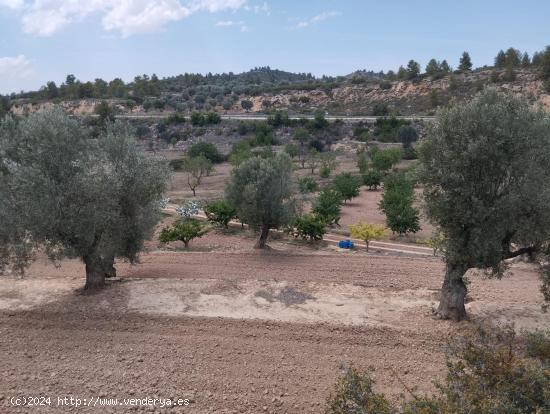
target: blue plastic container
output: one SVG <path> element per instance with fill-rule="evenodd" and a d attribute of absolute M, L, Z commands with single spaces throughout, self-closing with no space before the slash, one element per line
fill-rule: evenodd
<path fill-rule="evenodd" d="M 345 240 L 342 240 L 338 242 L 338 247 L 340 248 L 347 249 L 351 249 L 354 247 L 354 243 L 350 240 L 349 239 Z"/>

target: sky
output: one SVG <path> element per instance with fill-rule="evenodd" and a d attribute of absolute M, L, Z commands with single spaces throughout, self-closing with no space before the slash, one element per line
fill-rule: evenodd
<path fill-rule="evenodd" d="M 84 82 L 98 78 L 109 80 L 118 77 L 130 82 L 136 75 L 156 73 L 160 78 L 187 72 L 199 73 L 242 72 L 261 65 L 294 72 L 309 72 L 315 75 L 345 75 L 360 69 L 379 71 L 395 70 L 415 58 L 423 68 L 430 58 L 445 59 L 455 68 L 462 51 L 469 51 L 475 66 L 491 65 L 498 50 L 512 46 L 530 54 L 550 44 L 550 1 L 546 0 L 465 0 L 459 1 L 411 0 L 376 1 L 324 0 L 75 0 L 0 0 L 0 94 L 37 89 L 51 79 L 59 85 L 71 73 Z"/>

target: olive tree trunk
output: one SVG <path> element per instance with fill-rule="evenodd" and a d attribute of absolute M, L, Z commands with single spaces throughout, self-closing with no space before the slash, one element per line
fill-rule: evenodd
<path fill-rule="evenodd" d="M 260 236 L 254 248 L 258 249 L 262 249 L 266 247 L 266 243 L 269 233 L 269 226 L 265 224 L 264 223 L 261 227 L 261 231 Z"/>
<path fill-rule="evenodd" d="M 467 266 L 459 264 L 447 264 L 445 277 L 441 291 L 439 306 L 437 310 L 437 315 L 443 319 L 451 319 L 457 321 L 466 319 L 465 300 L 467 289 L 463 279 L 465 273 L 468 269 Z"/>
<path fill-rule="evenodd" d="M 98 254 L 93 253 L 88 255 L 83 258 L 85 264 L 86 276 L 86 282 L 84 288 L 85 290 L 101 288 L 105 286 L 105 269 L 104 262 Z"/>

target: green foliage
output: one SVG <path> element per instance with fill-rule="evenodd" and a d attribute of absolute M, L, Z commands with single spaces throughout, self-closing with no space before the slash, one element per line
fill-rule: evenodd
<path fill-rule="evenodd" d="M 417 141 L 418 137 L 418 133 L 415 128 L 409 125 L 404 125 L 399 129 L 398 136 L 404 148 L 406 148 L 411 147 L 413 143 Z"/>
<path fill-rule="evenodd" d="M 278 143 L 274 136 L 273 132 L 273 128 L 265 122 L 258 122 L 256 126 L 255 136 L 253 144 L 256 146 L 266 146 L 277 145 Z"/>
<path fill-rule="evenodd" d="M 203 237 L 209 230 L 208 226 L 203 222 L 197 219 L 191 218 L 182 218 L 177 220 L 175 224 L 171 227 L 163 228 L 160 234 L 159 239 L 162 243 L 166 243 L 176 241 L 180 241 L 184 243 L 185 248 L 188 248 L 190 241 L 196 238 Z"/>
<path fill-rule="evenodd" d="M 340 193 L 344 201 L 349 200 L 359 195 L 359 191 L 361 184 L 361 182 L 359 178 L 347 172 L 343 172 L 335 176 L 333 182 L 333 188 Z"/>
<path fill-rule="evenodd" d="M 320 193 L 313 206 L 313 212 L 324 220 L 328 225 L 333 224 L 338 224 L 341 214 L 341 205 L 343 201 L 341 193 L 333 189 L 323 189 Z"/>
<path fill-rule="evenodd" d="M 368 158 L 365 149 L 360 149 L 362 150 L 358 151 L 357 166 L 359 170 L 360 173 L 363 174 L 367 171 L 369 165 L 368 160 Z"/>
<path fill-rule="evenodd" d="M 336 159 L 336 155 L 331 152 L 327 152 L 319 154 L 320 170 L 319 172 L 321 177 L 328 178 L 333 170 L 337 167 L 338 163 Z"/>
<path fill-rule="evenodd" d="M 204 126 L 206 123 L 206 118 L 203 113 L 199 112 L 193 112 L 190 119 L 192 125 L 195 126 Z"/>
<path fill-rule="evenodd" d="M 333 392 L 328 401 L 327 414 L 392 414 L 396 412 L 383 394 L 378 394 L 374 392 L 374 381 L 368 371 L 361 372 L 351 366 L 338 381 Z"/>
<path fill-rule="evenodd" d="M 467 267 L 490 269 L 500 275 L 502 260 L 507 257 L 513 246 L 536 246 L 550 237 L 550 215 L 547 207 L 550 201 L 550 121 L 545 114 L 534 109 L 526 102 L 511 95 L 507 95 L 488 89 L 476 96 L 471 102 L 456 104 L 440 112 L 436 123 L 421 148 L 420 155 L 422 166 L 419 176 L 423 185 L 428 217 L 439 225 L 449 240 L 447 248 L 447 261 L 463 263 Z"/>
<path fill-rule="evenodd" d="M 228 229 L 228 224 L 232 219 L 236 218 L 236 209 L 228 201 L 224 200 L 214 201 L 210 203 L 203 209 L 209 221 L 216 223 Z"/>
<path fill-rule="evenodd" d="M 275 112 L 269 115 L 267 121 L 267 123 L 273 127 L 274 128 L 278 128 L 282 126 L 289 126 L 291 123 L 290 119 L 287 112 L 281 111 L 275 111 Z"/>
<path fill-rule="evenodd" d="M 249 100 L 242 100 L 241 103 L 241 107 L 247 112 L 251 109 L 253 108 L 253 102 Z"/>
<path fill-rule="evenodd" d="M 403 174 L 394 174 L 387 177 L 384 182 L 384 193 L 379 205 L 380 210 L 385 213 L 387 225 L 393 232 L 402 235 L 410 232 L 415 233 L 420 230 L 419 221 L 419 211 L 413 207 L 414 195 L 414 188 L 412 182 L 406 178 Z"/>
<path fill-rule="evenodd" d="M 294 158 L 299 155 L 299 149 L 295 144 L 289 143 L 290 144 L 286 144 L 284 148 L 285 153 L 289 155 L 292 158 Z"/>
<path fill-rule="evenodd" d="M 235 207 L 239 218 L 253 227 L 262 229 L 262 234 L 257 247 L 264 247 L 265 239 L 270 228 L 277 228 L 292 223 L 296 212 L 296 207 L 293 199 L 292 174 L 292 162 L 286 154 L 281 154 L 274 157 L 265 159 L 256 157 L 248 159 L 232 171 L 230 180 L 226 188 L 226 200 Z"/>
<path fill-rule="evenodd" d="M 388 106 L 386 103 L 378 102 L 376 103 L 375 103 L 371 112 L 371 115 L 380 117 L 389 115 L 390 113 Z"/>
<path fill-rule="evenodd" d="M 311 169 L 311 174 L 314 174 L 316 169 L 319 164 L 320 158 L 320 152 L 313 148 L 311 148 L 308 153 L 307 157 L 306 158 L 306 162 L 308 166 L 309 169 Z"/>
<path fill-rule="evenodd" d="M 380 239 L 384 236 L 385 230 L 385 226 L 381 225 L 366 223 L 360 222 L 353 224 L 349 226 L 351 236 L 358 239 L 365 241 L 366 247 L 367 252 L 369 248 L 369 242 L 372 240 L 376 240 Z"/>
<path fill-rule="evenodd" d="M 363 179 L 363 184 L 367 186 L 369 190 L 377 190 L 377 188 L 381 185 L 382 179 L 382 174 L 380 171 L 373 169 L 370 169 L 366 170 L 362 177 Z"/>
<path fill-rule="evenodd" d="M 201 156 L 205 157 L 207 159 L 213 163 L 218 163 L 223 162 L 225 158 L 218 150 L 215 144 L 202 141 L 193 144 L 188 148 L 186 152 L 187 156 L 193 158 Z"/>
<path fill-rule="evenodd" d="M 325 129 L 329 126 L 329 122 L 325 119 L 325 115 L 323 111 L 316 111 L 312 123 L 313 128 L 319 130 Z"/>
<path fill-rule="evenodd" d="M 239 166 L 243 162 L 248 159 L 252 157 L 253 155 L 249 141 L 243 140 L 233 144 L 231 152 L 229 158 L 230 163 L 235 166 Z"/>
<path fill-rule="evenodd" d="M 206 124 L 219 124 L 221 121 L 221 116 L 217 113 L 212 111 L 207 113 L 206 112 L 205 119 Z"/>
<path fill-rule="evenodd" d="M 192 191 L 194 196 L 196 196 L 196 188 L 201 184 L 203 176 L 209 175 L 213 168 L 211 161 L 202 155 L 194 157 L 186 157 L 183 161 L 182 170 L 187 173 L 187 182 L 189 187 Z"/>
<path fill-rule="evenodd" d="M 176 125 L 183 124 L 186 122 L 186 118 L 182 115 L 178 113 L 174 113 L 169 115 L 165 121 L 166 125 Z"/>
<path fill-rule="evenodd" d="M 318 189 L 318 185 L 314 178 L 310 177 L 303 177 L 298 180 L 298 186 L 300 193 L 304 194 L 309 193 L 316 192 Z"/>
<path fill-rule="evenodd" d="M 414 60 L 410 60 L 407 65 L 407 79 L 411 80 L 417 78 L 420 73 L 420 64 Z"/>
<path fill-rule="evenodd" d="M 384 142 L 400 142 L 399 133 L 402 127 L 410 124 L 410 121 L 398 119 L 393 116 L 388 118 L 384 117 L 377 118 L 375 125 L 374 134 L 375 138 L 379 141 Z"/>
<path fill-rule="evenodd" d="M 462 72 L 466 72 L 471 70 L 472 68 L 472 62 L 469 53 L 465 51 L 462 55 L 460 59 L 458 70 Z"/>
<path fill-rule="evenodd" d="M 293 236 L 297 238 L 299 237 L 305 240 L 308 239 L 311 241 L 322 240 L 323 236 L 326 232 L 326 223 L 324 219 L 320 217 L 315 214 L 306 214 L 299 217 L 295 220 L 294 227 L 292 232 Z"/>
<path fill-rule="evenodd" d="M 538 63 L 540 68 L 540 75 L 542 79 L 547 81 L 550 80 L 550 46 L 547 46 L 545 50 L 545 51 L 540 54 L 540 62 Z"/>
<path fill-rule="evenodd" d="M 159 219 L 159 201 L 166 186 L 168 171 L 164 163 L 139 151 L 134 140 L 134 131 L 126 123 L 114 122 L 101 131 L 99 139 L 91 140 L 87 129 L 58 109 L 32 114 L 17 123 L 9 118 L 0 127 L 0 265 L 15 264 L 16 270 L 22 270 L 32 259 L 32 248 L 40 247 L 53 259 L 78 256 L 87 264 L 87 289 L 103 286 L 105 274 L 113 267 L 114 257 L 123 257 L 133 262 Z"/>
<path fill-rule="evenodd" d="M 94 107 L 94 114 L 98 115 L 100 124 L 104 125 L 107 123 L 114 122 L 116 113 L 114 109 L 110 106 L 108 102 L 102 101 Z"/>
<path fill-rule="evenodd" d="M 376 170 L 381 172 L 385 172 L 389 170 L 402 159 L 402 150 L 399 148 L 390 148 L 383 150 L 375 150 L 371 152 L 371 162 L 372 168 Z"/>
<path fill-rule="evenodd" d="M 547 366 L 550 367 L 550 331 L 538 331 L 530 332 L 526 333 L 525 339 L 526 353 L 529 357 L 538 359 L 542 362 Z"/>

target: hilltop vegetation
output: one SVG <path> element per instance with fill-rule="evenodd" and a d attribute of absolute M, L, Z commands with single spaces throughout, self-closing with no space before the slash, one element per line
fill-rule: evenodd
<path fill-rule="evenodd" d="M 37 91 L 23 92 L 0 99 L 0 113 L 11 107 L 14 112 L 19 114 L 37 109 L 50 102 L 61 103 L 77 113 L 92 112 L 98 100 L 106 99 L 117 105 L 121 111 L 144 112 L 175 111 L 186 113 L 194 111 L 212 111 L 233 113 L 248 112 L 268 112 L 274 110 L 286 110 L 293 113 L 312 113 L 316 110 L 323 110 L 336 115 L 409 115 L 433 114 L 438 107 L 444 106 L 452 99 L 469 99 L 486 86 L 490 85 L 522 95 L 532 102 L 539 102 L 548 109 L 550 105 L 550 47 L 531 56 L 512 47 L 496 54 L 493 66 L 475 67 L 467 51 L 461 56 L 457 68 L 453 69 L 446 60 L 431 59 L 423 70 L 418 62 L 411 60 L 396 71 L 380 72 L 360 70 L 346 76 L 328 77 L 316 77 L 309 73 L 294 73 L 263 67 L 255 68 L 245 73 L 199 74 L 187 73 L 160 79 L 156 74 L 136 76 L 130 83 L 118 78 L 108 81 L 99 78 L 93 81 L 80 81 L 71 73 L 60 86 L 51 81 Z"/>

